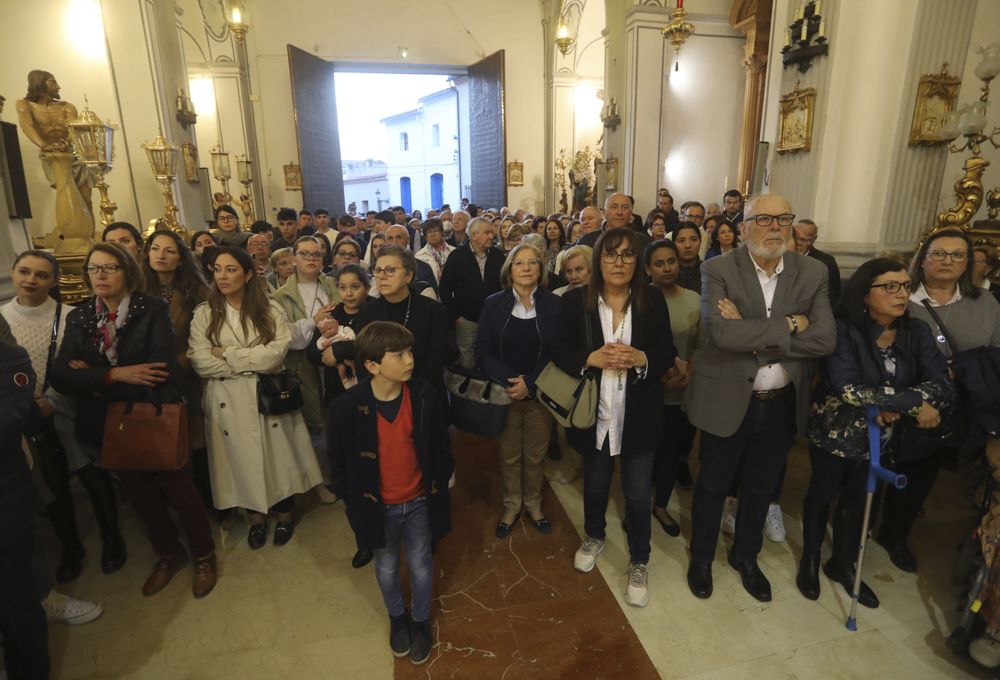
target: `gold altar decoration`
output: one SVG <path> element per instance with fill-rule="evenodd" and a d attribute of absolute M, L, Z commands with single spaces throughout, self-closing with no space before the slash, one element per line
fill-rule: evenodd
<path fill-rule="evenodd" d="M 236 159 L 238 181 L 243 187 L 243 191 L 239 198 L 239 203 L 244 216 L 245 225 L 248 230 L 255 218 L 253 208 L 252 195 L 252 161 L 245 155 L 238 155 Z"/>
<path fill-rule="evenodd" d="M 154 220 L 153 227 L 158 228 L 167 228 L 186 237 L 187 229 L 178 222 L 178 209 L 175 203 L 173 191 L 173 182 L 177 175 L 177 163 L 179 149 L 164 138 L 161 131 L 152 143 L 146 142 L 142 144 L 142 148 L 146 151 L 154 176 L 164 187 L 163 193 L 165 204 L 165 211 L 163 217 Z"/>
<path fill-rule="evenodd" d="M 555 188 L 561 192 L 560 203 L 561 212 L 565 214 L 569 214 L 569 209 L 567 191 L 567 173 L 569 166 L 569 161 L 566 148 L 561 148 L 558 156 L 555 161 Z"/>
<path fill-rule="evenodd" d="M 302 190 L 303 188 L 301 165 L 291 162 L 283 166 L 283 171 L 286 190 L 291 191 Z"/>
<path fill-rule="evenodd" d="M 618 191 L 618 185 L 619 159 L 610 155 L 604 162 L 606 178 L 606 191 Z"/>
<path fill-rule="evenodd" d="M 919 81 L 909 139 L 909 145 L 930 144 L 939 144 L 945 142 L 938 133 L 947 118 L 947 114 L 955 110 L 961 79 L 948 74 L 948 62 L 943 65 L 940 73 L 922 75 Z"/>
<path fill-rule="evenodd" d="M 978 100 L 948 113 L 937 132 L 938 138 L 949 143 L 948 150 L 952 153 L 972 152 L 963 165 L 964 173 L 954 184 L 956 202 L 952 209 L 938 213 L 935 226 L 923 234 L 918 241 L 918 247 L 937 230 L 948 227 L 958 227 L 964 229 L 975 242 L 986 242 L 1000 247 L 1000 220 L 996 219 L 1000 211 L 1000 185 L 988 191 L 984 190 L 983 177 L 991 162 L 981 157 L 982 146 L 987 143 L 1000 149 L 1000 127 L 994 127 L 989 134 L 985 133 L 991 81 L 1000 73 L 1000 41 L 978 50 L 984 57 L 975 69 L 975 74 L 983 83 Z M 985 193 L 989 208 L 986 219 L 969 224 L 982 205 Z M 960 146 L 955 140 L 964 135 L 965 140 Z"/>
<path fill-rule="evenodd" d="M 524 164 L 515 160 L 507 163 L 507 184 L 510 186 L 523 186 L 524 182 Z"/>
<path fill-rule="evenodd" d="M 185 172 L 185 178 L 188 183 L 200 183 L 201 180 L 199 172 L 199 156 L 197 147 L 194 143 L 187 142 L 182 145 L 182 155 Z"/>
<path fill-rule="evenodd" d="M 75 152 L 80 161 L 96 175 L 97 180 L 95 184 L 101 196 L 100 209 L 102 225 L 107 226 L 115 221 L 114 214 L 118 206 L 108 196 L 109 185 L 105 181 L 105 174 L 112 169 L 114 158 L 114 130 L 118 128 L 109 122 L 103 122 L 88 106 L 85 97 L 85 106 L 79 117 L 67 124 Z"/>
<path fill-rule="evenodd" d="M 815 104 L 816 90 L 812 88 L 801 90 L 797 80 L 793 91 L 780 98 L 779 131 L 779 137 L 776 149 L 779 153 L 806 151 L 811 150 L 811 142 Z"/>
<path fill-rule="evenodd" d="M 220 145 L 216 145 L 210 152 L 211 156 L 212 169 L 214 178 L 222 184 L 223 192 L 223 203 L 231 203 L 232 199 L 229 189 L 229 180 L 231 177 L 231 168 L 229 158 L 229 153 L 223 149 Z"/>
<path fill-rule="evenodd" d="M 681 48 L 686 41 L 695 31 L 694 25 L 685 20 L 686 12 L 683 6 L 683 0 L 677 0 L 676 6 L 671 15 L 671 22 L 661 30 L 664 39 L 671 43 L 675 50 L 675 71 L 679 70 L 679 55 Z"/>

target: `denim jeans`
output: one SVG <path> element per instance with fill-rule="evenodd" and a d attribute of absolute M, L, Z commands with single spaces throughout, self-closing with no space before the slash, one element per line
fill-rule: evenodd
<path fill-rule="evenodd" d="M 414 621 L 425 621 L 429 619 L 433 585 L 433 560 L 431 548 L 431 535 L 426 496 L 421 496 L 411 501 L 399 504 L 387 504 L 384 509 L 385 523 L 385 548 L 374 549 L 376 577 L 389 615 L 393 617 L 401 616 L 406 611 L 401 589 L 400 568 L 400 547 L 405 546 L 410 575 L 411 595 L 411 614 Z"/>
<path fill-rule="evenodd" d="M 606 513 L 616 457 L 621 459 L 621 480 L 625 502 L 625 518 L 628 524 L 627 538 L 631 562 L 647 563 L 649 559 L 652 509 L 651 490 L 655 451 L 624 453 L 614 457 L 610 456 L 606 442 L 603 450 L 592 452 L 584 455 L 584 496 L 585 534 L 594 539 L 605 540 Z"/>

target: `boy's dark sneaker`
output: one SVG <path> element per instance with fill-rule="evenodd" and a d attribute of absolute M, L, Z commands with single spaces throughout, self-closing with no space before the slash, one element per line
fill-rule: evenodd
<path fill-rule="evenodd" d="M 429 658 L 432 646 L 430 627 L 429 620 L 423 621 L 413 621 L 410 630 L 410 643 L 409 654 L 411 662 L 415 665 L 423 664 Z"/>
<path fill-rule="evenodd" d="M 397 657 L 403 657 L 410 653 L 411 649 L 411 633 L 410 629 L 411 623 L 409 613 L 405 611 L 398 617 L 394 617 L 390 616 L 390 629 L 389 640 L 393 655 Z"/>

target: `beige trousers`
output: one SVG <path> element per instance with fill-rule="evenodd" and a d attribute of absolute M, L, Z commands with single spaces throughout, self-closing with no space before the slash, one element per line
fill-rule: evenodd
<path fill-rule="evenodd" d="M 474 349 L 475 340 L 478 327 L 478 323 L 460 317 L 456 322 L 455 333 L 456 342 L 459 353 L 458 364 L 464 367 L 471 369 L 475 367 L 476 363 Z"/>
<path fill-rule="evenodd" d="M 513 401 L 508 409 L 506 425 L 500 436 L 499 449 L 504 509 L 515 513 L 523 508 L 529 511 L 536 511 L 540 508 L 545 466 L 545 458 L 549 443 L 553 421 L 549 412 L 535 400 Z"/>

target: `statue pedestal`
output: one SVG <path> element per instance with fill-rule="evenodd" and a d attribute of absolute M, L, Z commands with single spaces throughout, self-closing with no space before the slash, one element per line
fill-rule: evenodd
<path fill-rule="evenodd" d="M 60 269 L 59 286 L 63 302 L 70 304 L 74 304 L 87 298 L 91 294 L 83 279 L 83 264 L 88 252 L 95 242 L 93 238 L 86 238 L 62 239 L 57 244 L 55 250 Z"/>
<path fill-rule="evenodd" d="M 56 193 L 56 231 L 67 239 L 92 239 L 95 227 L 92 214 L 84 200 L 75 181 L 73 164 L 75 157 L 72 153 L 52 152 L 44 152 L 41 157 L 48 163 Z"/>

